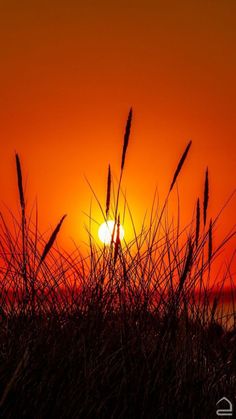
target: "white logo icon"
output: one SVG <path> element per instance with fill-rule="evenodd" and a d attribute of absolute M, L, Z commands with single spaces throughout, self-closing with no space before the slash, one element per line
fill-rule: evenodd
<path fill-rule="evenodd" d="M 224 403 L 224 408 L 218 409 L 216 412 L 217 416 L 232 416 L 233 414 L 233 406 L 230 400 L 225 397 L 223 397 L 215 404 L 218 405 L 220 403 Z M 226 405 L 227 403 L 227 407 Z"/>

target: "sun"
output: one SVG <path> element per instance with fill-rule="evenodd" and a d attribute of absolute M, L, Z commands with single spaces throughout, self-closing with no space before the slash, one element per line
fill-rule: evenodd
<path fill-rule="evenodd" d="M 114 220 L 109 220 L 100 225 L 98 232 L 99 239 L 100 239 L 103 244 L 108 245 L 111 243 L 113 230 L 114 228 L 114 224 L 115 224 Z M 121 241 L 124 237 L 124 229 L 122 225 L 120 225 L 120 239 Z M 116 226 L 114 234 L 114 241 L 116 241 L 117 233 L 117 226 Z"/>

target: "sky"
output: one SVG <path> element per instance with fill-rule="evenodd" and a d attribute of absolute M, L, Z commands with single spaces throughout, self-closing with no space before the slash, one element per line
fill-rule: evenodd
<path fill-rule="evenodd" d="M 134 113 L 123 184 L 135 221 L 139 224 L 151 204 L 156 185 L 162 200 L 168 190 L 178 161 L 189 140 L 193 142 L 189 155 L 178 181 L 183 222 L 190 220 L 198 195 L 202 200 L 205 168 L 209 168 L 210 191 L 209 214 L 215 216 L 235 188 L 236 110 L 236 31 L 235 27 L 236 5 L 235 0 L 163 1 L 70 1 L 22 1 L 0 0 L 0 52 L 1 56 L 0 129 L 0 180 L 1 202 L 12 208 L 18 208 L 14 153 L 18 152 L 21 158 L 29 210 L 37 197 L 40 220 L 40 228 L 44 231 L 53 227 L 65 212 L 68 216 L 63 227 L 62 242 L 73 239 L 77 242 L 86 240 L 85 225 L 92 195 L 85 178 L 89 180 L 102 204 L 105 203 L 107 168 L 110 162 L 114 178 L 118 178 L 125 122 L 131 105 Z M 236 204 L 235 197 L 227 207 L 219 222 L 218 231 L 219 239 L 232 227 L 235 221 Z M 94 217 L 100 222 L 101 216 L 93 200 L 92 208 Z"/>

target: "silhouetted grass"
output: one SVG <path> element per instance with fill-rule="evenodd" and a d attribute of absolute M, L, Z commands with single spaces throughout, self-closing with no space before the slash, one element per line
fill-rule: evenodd
<path fill-rule="evenodd" d="M 210 268 L 226 243 L 233 237 L 234 231 L 229 233 L 219 245 L 213 240 L 218 216 L 211 218 L 208 230 L 206 226 L 209 192 L 208 169 L 205 180 L 202 218 L 198 198 L 194 219 L 181 231 L 179 223 L 168 222 L 167 204 L 170 194 L 176 183 L 191 146 L 189 142 L 178 164 L 163 206 L 154 198 L 150 217 L 144 221 L 141 230 L 137 233 L 131 211 L 125 198 L 123 211 L 133 227 L 134 238 L 129 243 L 120 241 L 119 230 L 122 213 L 120 200 L 122 196 L 121 184 L 131 129 L 132 115 L 130 110 L 127 122 L 121 159 L 121 172 L 112 210 L 112 191 L 116 188 L 112 183 L 111 170 L 109 165 L 105 212 L 96 196 L 105 220 L 113 215 L 118 231 L 109 247 L 101 246 L 90 234 L 88 255 L 82 255 L 77 248 L 69 254 L 54 245 L 65 216 L 61 220 L 49 238 L 45 239 L 38 231 L 38 216 L 36 207 L 35 218 L 27 216 L 20 161 L 16 154 L 16 160 L 21 213 L 21 222 L 12 214 L 13 229 L 1 213 L 0 234 L 0 407 L 3 418 L 158 418 L 216 418 L 216 403 L 223 395 L 235 402 L 236 370 L 236 320 L 234 307 L 235 289 L 229 267 L 221 278 L 214 278 Z M 233 310 L 229 325 L 222 303 L 224 284 L 228 277 L 233 284 L 230 293 Z M 88 222 L 93 222 L 91 213 Z"/>

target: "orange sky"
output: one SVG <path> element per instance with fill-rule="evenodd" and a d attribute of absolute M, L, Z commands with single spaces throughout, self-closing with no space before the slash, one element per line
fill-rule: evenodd
<path fill-rule="evenodd" d="M 177 163 L 189 139 L 193 140 L 191 151 L 180 178 L 181 209 L 184 219 L 191 216 L 196 196 L 202 194 L 205 167 L 209 165 L 210 189 L 210 211 L 213 216 L 221 207 L 235 187 L 235 165 L 236 131 L 235 117 L 236 103 L 236 31 L 235 27 L 236 5 L 235 0 L 165 1 L 70 1 L 20 1 L 2 0 L 0 7 L 1 92 L 0 97 L 0 180 L 1 200 L 11 207 L 17 202 L 14 151 L 20 153 L 24 174 L 27 178 L 27 195 L 30 206 L 38 196 L 42 230 L 54 226 L 64 213 L 69 214 L 62 231 L 65 236 L 72 237 L 78 242 L 86 237 L 83 226 L 86 220 L 83 211 L 88 212 L 91 194 L 83 176 L 88 176 L 101 201 L 105 201 L 107 166 L 110 161 L 114 175 L 118 176 L 125 121 L 131 104 L 135 112 L 123 186 L 127 188 L 127 194 L 135 219 L 139 222 L 150 205 L 156 184 L 162 196 L 168 189 Z M 227 231 L 233 225 L 236 203 L 234 198 L 220 222 L 219 232 Z M 94 207 L 95 217 L 100 217 Z"/>

